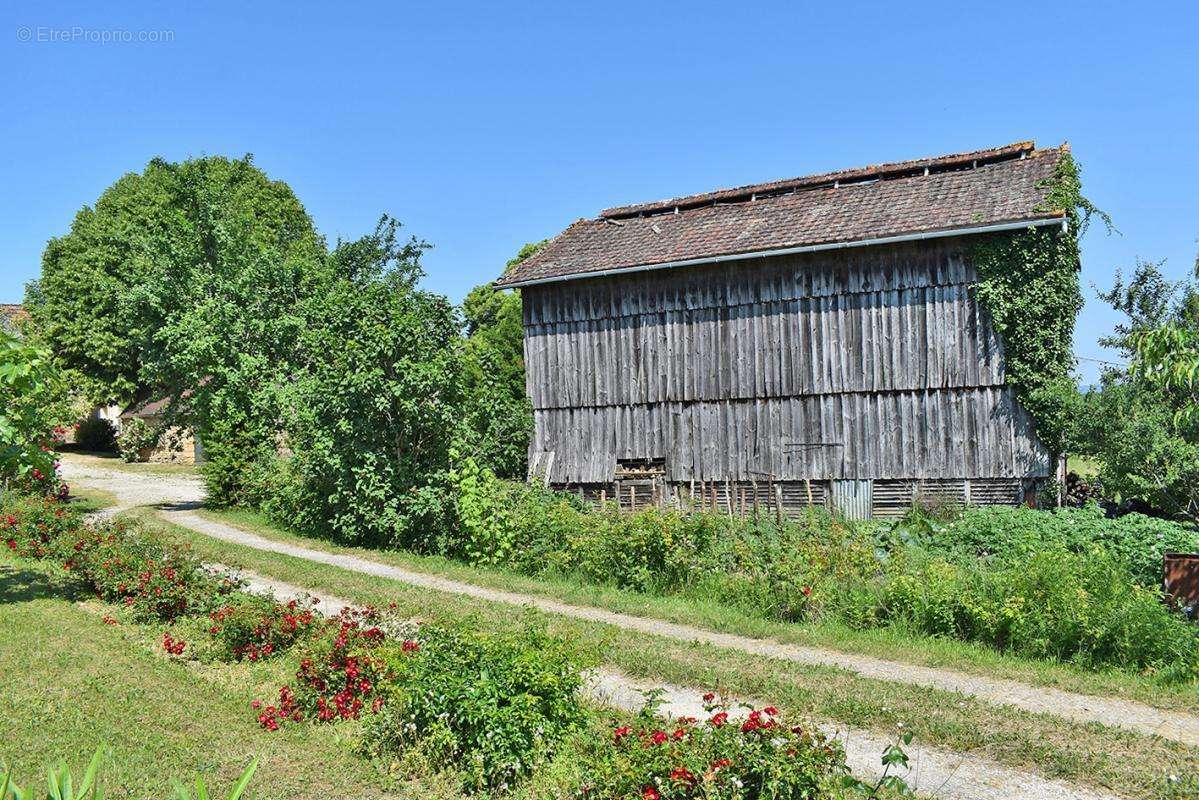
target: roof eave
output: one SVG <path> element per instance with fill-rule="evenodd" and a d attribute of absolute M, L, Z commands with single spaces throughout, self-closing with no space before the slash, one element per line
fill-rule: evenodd
<path fill-rule="evenodd" d="M 502 276 L 495 284 L 496 289 L 510 289 L 528 286 L 646 271 L 677 268 L 738 260 L 882 245 L 904 242 L 1016 230 L 1053 225 L 1059 225 L 1066 231 L 1068 224 L 1065 212 L 1053 211 L 1042 217 L 975 226 L 950 228 L 839 242 L 833 242 L 718 255 L 621 267 L 512 281 L 505 281 Z"/>

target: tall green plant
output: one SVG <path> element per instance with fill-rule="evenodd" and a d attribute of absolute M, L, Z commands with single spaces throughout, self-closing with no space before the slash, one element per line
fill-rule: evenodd
<path fill-rule="evenodd" d="M 1066 230 L 1043 227 L 987 238 L 972 247 L 969 255 L 979 274 L 978 297 L 1004 341 L 1006 376 L 1023 406 L 1036 421 L 1038 436 L 1051 451 L 1059 453 L 1065 448 L 1077 393 L 1072 376 L 1074 362 L 1072 344 L 1075 319 L 1083 304 L 1079 281 L 1079 239 L 1093 215 L 1110 223 L 1107 217 L 1082 196 L 1079 167 L 1068 150 L 1063 152 L 1048 183 L 1044 209 L 1063 212 Z"/>
<path fill-rule="evenodd" d="M 55 459 L 48 446 L 52 431 L 64 410 L 61 404 L 61 377 L 47 350 L 0 331 L 0 479 L 6 488 L 14 482 L 48 489 L 55 479 Z"/>
<path fill-rule="evenodd" d="M 479 462 L 502 478 L 524 480 L 527 470 L 527 451 L 533 425 L 532 408 L 526 393 L 522 301 L 519 291 L 497 291 L 493 282 L 474 287 L 463 302 L 466 335 L 462 365 L 463 387 L 463 411 L 460 435 L 465 445 Z M 508 269 L 535 254 L 547 241 L 525 244 L 515 257 L 507 263 Z"/>
<path fill-rule="evenodd" d="M 295 343 L 305 368 L 293 377 L 287 395 L 286 445 L 292 453 L 270 502 L 270 510 L 302 528 L 352 541 L 381 543 L 406 542 L 413 527 L 412 505 L 420 501 L 422 489 L 449 466 L 449 450 L 460 415 L 458 357 L 460 322 L 455 308 L 442 296 L 419 290 L 421 242 L 399 242 L 397 222 L 385 218 L 373 235 L 339 246 L 331 257 L 338 278 L 321 296 L 312 298 L 305 307 L 307 325 Z"/>

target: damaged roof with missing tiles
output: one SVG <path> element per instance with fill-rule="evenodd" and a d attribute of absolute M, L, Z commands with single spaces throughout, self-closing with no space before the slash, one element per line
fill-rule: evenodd
<path fill-rule="evenodd" d="M 511 268 L 495 283 L 500 288 L 575 278 L 613 271 L 669 266 L 675 263 L 807 247 L 836 246 L 913 235 L 946 233 L 987 226 L 1062 219 L 1066 211 L 1046 207 L 1047 183 L 1068 146 L 1038 150 L 1033 142 L 1021 142 L 997 148 L 839 171 L 608 209 L 595 218 L 578 220 L 531 257 Z"/>

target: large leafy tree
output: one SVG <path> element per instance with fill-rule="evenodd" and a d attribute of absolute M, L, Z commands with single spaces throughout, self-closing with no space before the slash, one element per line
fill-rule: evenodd
<path fill-rule="evenodd" d="M 25 304 L 41 338 L 51 344 L 56 359 L 87 398 L 98 405 L 132 398 L 139 387 L 138 328 L 124 302 L 129 288 L 140 283 L 149 267 L 153 240 L 177 225 L 178 211 L 172 208 L 171 178 L 164 163 L 155 160 L 142 173 L 125 175 L 104 192 L 93 206 L 86 206 L 76 214 L 69 233 L 49 241 L 43 255 L 41 277 L 27 287 Z"/>
<path fill-rule="evenodd" d="M 1142 262 L 1126 284 L 1119 277 L 1113 291 L 1100 295 L 1128 318 L 1107 341 L 1130 359 L 1128 367 L 1110 367 L 1104 374 L 1101 389 L 1087 395 L 1081 449 L 1097 456 L 1102 464 L 1100 476 L 1105 489 L 1125 501 L 1139 503 L 1166 514 L 1199 519 L 1199 282 L 1166 282 L 1157 264 Z"/>
<path fill-rule="evenodd" d="M 532 428 L 532 410 L 526 391 L 523 343 L 522 303 L 519 291 L 497 291 L 491 282 L 474 288 L 463 302 L 466 338 L 463 366 L 464 399 L 463 438 L 477 461 L 502 477 L 523 480 L 527 470 L 527 450 Z M 545 240 L 524 245 L 515 257 L 507 263 L 508 268 L 530 257 L 546 244 Z"/>
<path fill-rule="evenodd" d="M 306 324 L 304 306 L 310 297 L 322 295 L 328 281 L 324 243 L 298 199 L 284 182 L 272 181 L 248 159 L 208 158 L 158 166 L 169 175 L 175 224 L 154 237 L 140 282 L 128 289 L 127 307 L 139 330 L 139 377 L 143 384 L 172 398 L 170 416 L 195 428 L 205 449 L 204 473 L 212 501 L 224 503 L 258 503 L 282 433 L 281 390 L 300 367 L 295 345 Z"/>
<path fill-rule="evenodd" d="M 279 387 L 294 369 L 294 344 L 304 324 L 300 306 L 326 282 L 325 247 L 303 207 L 287 184 L 269 179 L 249 158 L 210 157 L 170 163 L 156 158 L 142 173 L 125 176 L 77 216 L 70 232 L 47 245 L 41 278 L 26 292 L 36 329 L 93 402 L 123 401 L 154 396 L 171 396 L 170 421 L 191 425 L 199 433 L 209 461 L 205 469 L 211 496 L 218 501 L 246 501 L 259 473 L 269 468 L 279 434 Z"/>
<path fill-rule="evenodd" d="M 350 541 L 420 546 L 420 538 L 435 533 L 418 525 L 431 481 L 449 467 L 449 454 L 459 416 L 459 314 L 446 297 L 419 290 L 421 241 L 400 242 L 397 222 L 384 218 L 375 233 L 357 241 L 338 245 L 327 260 L 334 279 L 324 292 L 309 299 L 306 306 L 308 324 L 296 341 L 303 368 L 287 392 L 287 446 L 293 453 L 286 461 L 268 510 L 300 528 Z"/>

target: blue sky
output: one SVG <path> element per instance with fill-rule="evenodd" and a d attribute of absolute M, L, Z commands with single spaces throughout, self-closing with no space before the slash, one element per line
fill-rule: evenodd
<path fill-rule="evenodd" d="M 1089 287 L 1110 285 L 1115 267 L 1162 258 L 1176 278 L 1189 273 L 1199 247 L 1199 56 L 1199 6 L 1191 1 L 1153 4 L 1007 3 L 977 12 L 960 3 L 403 3 L 74 4 L 10 3 L 0 12 L 0 146 L 0 302 L 19 301 L 48 238 L 66 231 L 75 212 L 125 172 L 139 170 L 150 158 L 252 153 L 269 175 L 290 183 L 329 240 L 366 233 L 384 211 L 436 247 L 427 255 L 428 287 L 459 299 L 474 285 L 494 277 L 522 243 L 549 235 L 607 206 L 849 166 L 985 147 L 1032 137 L 1045 146 L 1069 140 L 1084 169 L 1085 192 L 1113 216 L 1121 235 L 1108 237 L 1099 225 L 1085 238 L 1083 256 L 1088 303 L 1079 321 L 1076 350 L 1084 358 L 1110 358 L 1094 342 L 1114 321 Z M 94 41 L 112 30 L 166 41 Z M 1090 381 L 1097 365 L 1083 360 L 1079 371 Z"/>

